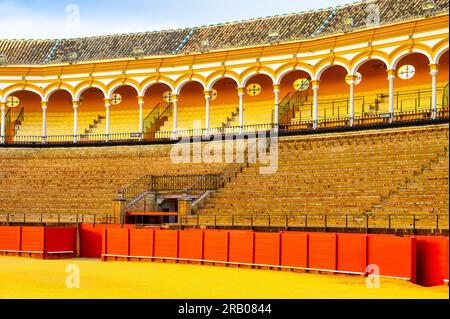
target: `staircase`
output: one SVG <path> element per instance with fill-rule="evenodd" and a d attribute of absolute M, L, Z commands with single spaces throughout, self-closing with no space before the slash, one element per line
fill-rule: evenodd
<path fill-rule="evenodd" d="M 95 119 L 93 121 L 90 125 L 89 123 L 89 128 L 84 130 L 84 133 L 87 134 L 101 134 L 103 133 L 99 132 L 101 128 L 104 128 L 104 121 L 106 118 L 105 116 L 97 115 L 99 116 Z"/>
<path fill-rule="evenodd" d="M 367 214 L 373 215 L 380 214 L 403 213 L 403 209 L 406 213 L 418 215 L 437 214 L 448 214 L 448 193 L 446 193 L 449 185 L 448 180 L 449 148 L 445 147 L 442 153 L 431 159 L 418 170 L 414 172 L 412 177 L 408 178 L 385 196 L 381 196 L 380 202 L 373 206 Z M 398 206 L 401 204 L 400 211 L 394 208 Z M 444 173 L 447 167 L 447 174 Z"/>
<path fill-rule="evenodd" d="M 158 103 L 144 120 L 144 133 L 147 138 L 155 138 L 155 134 L 162 128 L 172 114 L 173 107 L 172 109 L 173 103 Z"/>
<path fill-rule="evenodd" d="M 24 120 L 24 108 L 21 109 L 18 114 L 16 118 L 12 111 L 13 109 L 10 108 L 5 116 L 5 128 L 6 142 L 12 142 L 16 133 L 20 128 L 21 125 Z"/>
<path fill-rule="evenodd" d="M 232 112 L 231 117 L 227 117 L 227 119 L 225 123 L 223 123 L 222 127 L 224 128 L 228 128 L 232 126 L 233 126 L 233 124 L 237 122 L 240 113 L 239 108 L 238 106 L 234 112 Z"/>

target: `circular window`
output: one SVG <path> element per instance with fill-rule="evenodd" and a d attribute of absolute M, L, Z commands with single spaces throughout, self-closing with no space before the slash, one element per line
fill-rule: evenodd
<path fill-rule="evenodd" d="M 119 105 L 122 101 L 122 96 L 120 94 L 116 93 L 114 93 L 111 100 L 111 104 L 114 105 Z"/>
<path fill-rule="evenodd" d="M 213 89 L 212 88 L 210 95 L 211 93 L 211 100 L 216 100 L 218 96 L 218 94 L 217 90 Z"/>
<path fill-rule="evenodd" d="M 398 70 L 398 75 L 400 79 L 407 80 L 413 78 L 416 72 L 415 67 L 411 65 L 402 65 Z"/>
<path fill-rule="evenodd" d="M 298 91 L 305 91 L 310 88 L 310 83 L 309 79 L 305 78 L 300 78 L 295 81 L 293 85 L 295 90 Z"/>
<path fill-rule="evenodd" d="M 355 73 L 354 85 L 359 85 L 362 81 L 362 75 L 358 72 Z M 349 77 L 346 77 L 346 83 L 349 84 L 350 84 L 350 80 Z"/>
<path fill-rule="evenodd" d="M 257 83 L 253 83 L 249 85 L 248 84 L 246 91 L 247 89 L 247 94 L 254 97 L 260 95 L 262 91 L 262 90 L 261 86 Z"/>
<path fill-rule="evenodd" d="M 14 96 L 9 96 L 6 101 L 6 106 L 9 108 L 13 108 L 18 107 L 20 103 L 20 99 L 18 97 Z"/>
<path fill-rule="evenodd" d="M 163 100 L 168 103 L 172 103 L 172 92 L 170 91 L 166 91 L 168 92 L 163 93 Z"/>

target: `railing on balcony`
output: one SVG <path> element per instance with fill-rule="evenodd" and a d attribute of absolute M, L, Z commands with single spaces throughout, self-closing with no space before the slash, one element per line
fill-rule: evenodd
<path fill-rule="evenodd" d="M 176 132 L 164 131 L 159 130 L 172 112 L 172 104 L 162 103 L 155 107 L 145 120 L 145 133 L 90 134 L 85 134 L 76 136 L 70 135 L 53 135 L 45 137 L 39 136 L 22 136 L 8 132 L 3 144 L 29 145 L 46 144 L 64 145 L 77 144 L 111 144 L 149 142 L 156 142 L 173 143 L 183 139 L 190 141 L 192 138 L 200 140 L 205 137 L 220 135 L 239 135 L 244 134 L 249 136 L 261 132 L 268 132 L 277 126 L 273 123 L 266 123 L 251 125 L 212 128 L 208 129 L 180 129 Z M 364 97 L 355 97 L 355 115 L 353 121 L 353 126 L 358 127 L 395 123 L 403 123 L 427 121 L 436 119 L 441 121 L 449 118 L 448 94 L 449 85 L 438 89 L 437 96 L 442 97 L 438 99 L 436 113 L 431 108 L 431 90 L 420 90 L 395 93 L 394 115 L 387 113 L 388 97 L 384 94 L 377 95 L 375 102 L 370 102 Z M 299 91 L 287 95 L 280 104 L 280 121 L 278 127 L 278 132 L 285 133 L 290 131 L 295 132 L 312 130 L 315 126 L 312 119 L 312 102 L 308 100 L 308 96 Z M 348 99 L 339 99 L 341 100 L 319 101 L 319 109 L 323 110 L 319 115 L 317 130 L 348 127 L 352 122 L 349 116 L 350 103 Z M 16 121 L 23 121 L 25 116 L 24 109 L 22 109 Z M 14 121 L 13 116 L 10 121 Z"/>

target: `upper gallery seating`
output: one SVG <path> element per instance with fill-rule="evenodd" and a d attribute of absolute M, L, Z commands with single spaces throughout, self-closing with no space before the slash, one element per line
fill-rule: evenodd
<path fill-rule="evenodd" d="M 448 189 L 448 125 L 420 128 L 392 129 L 373 132 L 364 132 L 290 138 L 281 139 L 279 146 L 279 167 L 277 173 L 272 175 L 261 175 L 260 170 L 261 164 L 253 164 L 234 180 L 212 196 L 198 212 L 199 216 L 217 215 L 221 216 L 234 215 L 253 215 L 257 218 L 269 215 L 283 215 L 298 216 L 306 214 L 336 214 L 360 216 L 365 213 L 400 213 L 413 214 L 448 213 L 449 196 Z"/>
<path fill-rule="evenodd" d="M 208 41 L 208 50 L 266 44 L 270 41 L 268 35 L 271 31 L 276 31 L 279 35 L 277 41 L 292 41 L 336 33 L 343 32 L 343 22 L 351 17 L 354 30 L 366 28 L 367 7 L 372 2 L 380 7 L 380 25 L 423 17 L 422 0 L 376 0 L 374 1 L 365 1 L 338 7 L 306 12 L 262 18 L 244 21 L 176 30 L 151 32 L 72 39 L 54 40 L 0 40 L 0 53 L 6 56 L 8 64 L 43 64 L 67 62 L 68 53 L 77 53 L 77 61 L 87 61 L 133 57 L 133 49 L 140 46 L 146 55 L 182 54 L 192 52 L 199 52 L 204 50 L 202 43 Z M 449 13 L 448 0 L 436 0 L 436 14 Z"/>

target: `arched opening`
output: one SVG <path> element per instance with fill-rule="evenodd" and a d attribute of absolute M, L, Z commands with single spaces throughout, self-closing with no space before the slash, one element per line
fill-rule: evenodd
<path fill-rule="evenodd" d="M 70 93 L 65 90 L 58 90 L 52 93 L 48 99 L 47 106 L 47 136 L 58 135 L 73 135 L 73 110 L 72 97 Z"/>
<path fill-rule="evenodd" d="M 375 60 L 369 60 L 363 63 L 358 69 L 356 75 L 356 82 L 354 87 L 355 93 L 354 103 L 355 107 L 355 117 L 370 115 L 374 115 L 380 113 L 389 113 L 389 87 L 387 67 L 383 61 L 373 59 Z"/>
<path fill-rule="evenodd" d="M 116 89 L 111 97 L 110 118 L 110 134 L 127 133 L 139 133 L 139 116 L 138 93 L 135 88 L 125 85 Z"/>
<path fill-rule="evenodd" d="M 432 84 L 429 65 L 430 63 L 429 59 L 424 55 L 420 53 L 412 53 L 400 59 L 396 65 L 395 72 L 396 79 L 395 82 L 394 111 L 402 113 L 407 112 L 417 112 L 430 110 L 432 102 Z M 438 91 L 442 91 L 443 87 L 443 83 L 438 83 Z"/>
<path fill-rule="evenodd" d="M 77 126 L 78 135 L 91 134 L 106 134 L 106 117 L 105 98 L 104 93 L 99 89 L 94 87 L 86 89 L 81 95 L 79 103 L 78 120 L 78 128 Z"/>
<path fill-rule="evenodd" d="M 238 85 L 233 79 L 228 78 L 224 78 L 219 80 L 213 85 L 212 89 L 212 93 L 210 105 L 210 128 L 220 128 L 224 126 L 229 126 L 232 121 L 238 116 L 239 112 L 239 100 L 238 93 L 237 89 Z"/>
<path fill-rule="evenodd" d="M 152 133 L 162 130 L 160 129 L 164 126 L 171 116 L 173 110 L 171 98 L 172 92 L 171 88 L 167 84 L 161 83 L 156 83 L 151 86 L 145 90 L 144 95 L 144 133 Z"/>
<path fill-rule="evenodd" d="M 346 80 L 348 73 L 344 67 L 339 65 L 333 65 L 326 69 L 320 76 L 320 87 L 318 95 L 318 121 L 326 121 L 341 118 L 346 118 L 350 116 L 350 107 L 349 94 L 350 90 L 349 86 L 346 82 Z"/>
<path fill-rule="evenodd" d="M 42 110 L 41 97 L 37 94 L 33 92 L 24 90 L 20 90 L 9 95 L 6 100 L 7 111 L 6 116 L 6 136 L 15 136 L 16 139 L 28 139 L 25 137 L 38 137 L 42 136 Z"/>
<path fill-rule="evenodd" d="M 249 126 L 261 124 L 270 124 L 274 122 L 274 91 L 272 78 L 265 74 L 258 74 L 253 76 L 246 81 L 243 118 L 244 118 L 244 126 Z M 239 117 L 237 117 L 232 121 L 231 126 L 239 126 Z"/>
<path fill-rule="evenodd" d="M 439 66 L 439 72 L 437 78 L 438 87 L 437 94 L 437 104 L 438 109 L 441 108 L 445 109 L 449 107 L 449 54 L 448 49 L 440 58 L 438 62 Z"/>
<path fill-rule="evenodd" d="M 311 77 L 307 72 L 300 70 L 293 71 L 285 75 L 280 82 L 280 94 L 279 117 L 280 124 L 285 124 L 298 123 L 307 120 L 311 120 L 313 115 L 312 104 L 313 97 Z"/>
<path fill-rule="evenodd" d="M 203 128 L 205 127 L 205 105 L 204 88 L 200 82 L 192 81 L 187 83 L 181 88 L 178 100 L 177 129 L 179 131 L 189 130 Z M 174 131 L 174 126 L 173 116 L 163 125 L 163 131 Z"/>

